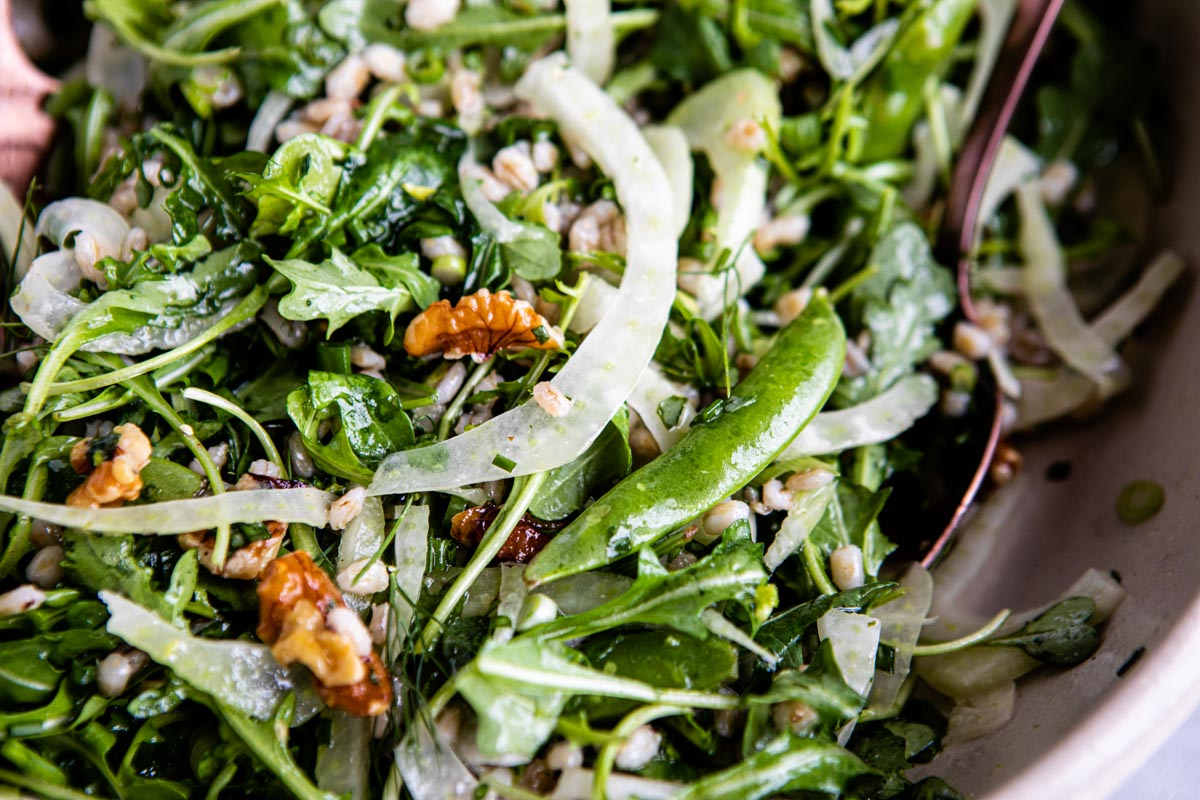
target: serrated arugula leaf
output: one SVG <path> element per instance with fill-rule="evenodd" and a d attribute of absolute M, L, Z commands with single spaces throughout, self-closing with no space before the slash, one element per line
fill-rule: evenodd
<path fill-rule="evenodd" d="M 329 258 L 318 265 L 297 259 L 275 260 L 267 257 L 268 263 L 292 282 L 293 290 L 279 301 L 279 313 L 287 319 L 297 321 L 328 320 L 328 336 L 359 315 L 374 311 L 384 312 L 393 323 L 401 312 L 411 309 L 413 305 L 412 293 L 398 282 L 385 286 L 375 274 L 361 267 L 335 248 Z M 411 253 L 411 266 L 416 269 L 417 256 Z"/>
<path fill-rule="evenodd" d="M 1073 666 L 1087 660 L 1098 649 L 1100 637 L 1096 628 L 1087 623 L 1096 612 L 1095 602 L 1089 597 L 1070 597 L 1054 605 L 1013 634 L 988 641 L 987 645 L 999 645 L 1017 647 L 1033 658 L 1045 663 L 1063 666 Z"/>
<path fill-rule="evenodd" d="M 800 737 L 788 732 L 778 736 L 760 750 L 733 766 L 702 778 L 674 797 L 678 800 L 716 800 L 721 799 L 754 800 L 783 793 L 807 791 L 840 795 L 854 779 L 874 771 L 848 751 L 832 742 Z"/>
<path fill-rule="evenodd" d="M 131 535 L 97 535 L 69 531 L 64 534 L 65 558 L 63 564 L 65 570 L 80 584 L 96 592 L 105 590 L 117 592 L 167 619 L 172 619 L 174 607 L 154 585 L 154 573 L 150 567 L 142 563 L 135 548 L 135 538 Z"/>
<path fill-rule="evenodd" d="M 735 679 L 738 672 L 737 651 L 731 644 L 714 636 L 703 640 L 663 628 L 598 635 L 590 638 L 579 647 L 591 665 L 606 672 L 659 687 L 713 691 Z M 583 704 L 589 719 L 596 721 L 621 716 L 632 708 L 630 701 L 590 698 Z"/>
<path fill-rule="evenodd" d="M 254 202 L 258 211 L 250 230 L 252 236 L 293 233 L 303 224 L 329 216 L 333 212 L 329 208 L 342 177 L 339 161 L 345 157 L 347 146 L 341 142 L 312 132 L 286 141 L 271 157 L 261 174 L 243 173 L 237 176 L 250 185 L 244 194 Z"/>
<path fill-rule="evenodd" d="M 826 558 L 837 548 L 849 545 L 857 545 L 869 559 L 864 565 L 867 575 L 876 575 L 886 556 L 895 550 L 895 545 L 885 538 L 878 525 L 872 525 L 882 510 L 890 493 L 889 488 L 874 492 L 845 479 L 838 482 L 836 494 L 825 514 L 810 535 L 810 539 L 821 551 Z"/>
<path fill-rule="evenodd" d="M 748 696 L 750 707 L 743 736 L 743 754 L 749 756 L 764 746 L 776 733 L 771 721 L 772 705 L 783 702 L 800 702 L 818 715 L 806 732 L 831 737 L 836 728 L 859 715 L 865 704 L 865 699 L 846 684 L 833 656 L 831 643 L 827 640 L 822 642 L 806 670 L 786 669 L 775 674 L 770 688 L 764 694 Z"/>
<path fill-rule="evenodd" d="M 370 481 L 374 468 L 386 455 L 408 447 L 415 439 L 411 421 L 403 409 L 399 395 L 389 383 L 367 376 L 311 371 L 305 387 L 293 391 L 288 397 L 288 414 L 301 433 L 305 445 L 317 466 L 330 474 L 365 483 Z M 321 423 L 327 420 L 337 422 L 332 438 L 324 443 L 317 438 Z"/>
<path fill-rule="evenodd" d="M 416 254 L 406 253 L 395 255 L 387 255 L 378 244 L 370 244 L 356 250 L 351 256 L 354 262 L 374 275 L 382 285 L 389 286 L 399 285 L 407 289 L 421 309 L 426 308 L 437 300 L 441 287 L 440 283 L 430 275 L 420 271 Z"/>
<path fill-rule="evenodd" d="M 850 318 L 871 334 L 870 365 L 863 375 L 843 378 L 835 393 L 836 404 L 844 406 L 864 402 L 891 386 L 941 346 L 934 327 L 954 309 L 956 297 L 952 274 L 934 261 L 931 248 L 923 231 L 914 223 L 902 223 L 880 238 L 867 262 L 878 271 L 857 286 L 850 297 Z"/>
<path fill-rule="evenodd" d="M 587 450 L 575 460 L 556 468 L 550 472 L 530 507 L 531 514 L 544 520 L 560 520 L 582 509 L 591 498 L 600 496 L 607 487 L 627 474 L 632 464 L 632 455 L 628 439 L 628 413 L 623 407 Z"/>
<path fill-rule="evenodd" d="M 748 603 L 753 601 L 755 590 L 767 577 L 762 561 L 762 546 L 750 540 L 748 525 L 743 522 L 730 526 L 712 552 L 690 567 L 669 573 L 662 568 L 651 550 L 643 549 L 639 562 L 639 574 L 632 586 L 620 596 L 587 612 L 563 618 L 531 630 L 525 635 L 540 640 L 565 640 L 586 636 L 627 624 L 660 625 L 670 627 L 699 639 L 707 638 L 709 632 L 701 618 L 701 612 L 716 602 L 730 600 Z"/>

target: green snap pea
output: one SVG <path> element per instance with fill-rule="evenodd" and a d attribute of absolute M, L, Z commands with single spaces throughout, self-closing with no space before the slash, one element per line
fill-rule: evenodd
<path fill-rule="evenodd" d="M 824 404 L 839 379 L 845 352 L 845 332 L 825 293 L 815 295 L 803 313 L 782 330 L 769 350 L 745 379 L 735 387 L 723 407 L 709 422 L 694 425 L 682 439 L 653 461 L 621 481 L 562 530 L 527 567 L 524 579 L 536 585 L 605 565 L 629 553 L 693 519 L 739 489 L 774 460 Z"/>
<path fill-rule="evenodd" d="M 924 86 L 930 77 L 949 67 L 950 57 L 975 11 L 977 0 L 933 0 L 923 4 L 925 8 L 900 35 L 877 72 L 867 84 L 863 104 L 867 119 L 862 160 L 868 162 L 896 157 L 905 152 L 911 131 L 922 113 Z"/>

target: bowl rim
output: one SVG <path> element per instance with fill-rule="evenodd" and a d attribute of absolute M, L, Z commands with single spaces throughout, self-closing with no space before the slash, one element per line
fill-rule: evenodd
<path fill-rule="evenodd" d="M 1200 662 L 1200 597 L 1196 597 L 1173 624 L 1171 632 L 1140 660 L 1098 706 L 1045 754 L 1009 780 L 982 796 L 984 800 L 1100 800 L 1111 797 L 1178 731 L 1200 705 L 1200 681 L 1194 678 L 1195 663 Z"/>

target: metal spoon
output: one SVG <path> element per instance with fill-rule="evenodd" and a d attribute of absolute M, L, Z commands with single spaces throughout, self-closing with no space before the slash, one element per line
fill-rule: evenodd
<path fill-rule="evenodd" d="M 23 198 L 31 180 L 42 163 L 54 136 L 55 121 L 40 108 L 45 97 L 58 89 L 59 83 L 37 69 L 27 58 L 14 32 L 11 0 L 0 0 L 0 107 L 0 178 L 19 199 Z"/>
<path fill-rule="evenodd" d="M 956 262 L 958 292 L 964 315 L 971 322 L 979 322 L 970 294 L 970 256 L 975 246 L 979 210 L 996 155 L 1065 0 L 1019 0 L 1010 31 L 999 56 L 979 113 L 962 147 L 953 173 L 939 243 L 939 251 L 943 259 Z M 940 536 L 929 546 L 920 562 L 929 568 L 946 548 L 975 498 L 988 472 L 1000 438 L 1003 413 L 1003 397 L 997 388 L 995 408 L 988 437 L 977 468 L 962 498 Z"/>

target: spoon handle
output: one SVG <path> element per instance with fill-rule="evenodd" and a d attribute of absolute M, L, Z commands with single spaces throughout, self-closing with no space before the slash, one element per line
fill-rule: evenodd
<path fill-rule="evenodd" d="M 42 73 L 29 62 L 15 34 L 13 18 L 12 0 L 0 0 L 0 178 L 19 198 L 23 197 L 53 138 L 55 121 L 41 109 L 45 96 L 58 89 L 58 82 Z"/>
<path fill-rule="evenodd" d="M 993 72 L 978 115 L 961 149 L 951 182 L 938 249 L 944 260 L 956 262 L 959 300 L 965 317 L 972 322 L 979 322 L 970 294 L 971 253 L 974 248 L 980 206 L 998 151 L 1065 0 L 1019 0 L 1015 16 Z M 935 563 L 949 543 L 983 484 L 1000 440 L 1004 415 L 1004 396 L 997 386 L 991 425 L 978 467 L 946 527 L 926 552 L 921 563 L 928 568 Z"/>

